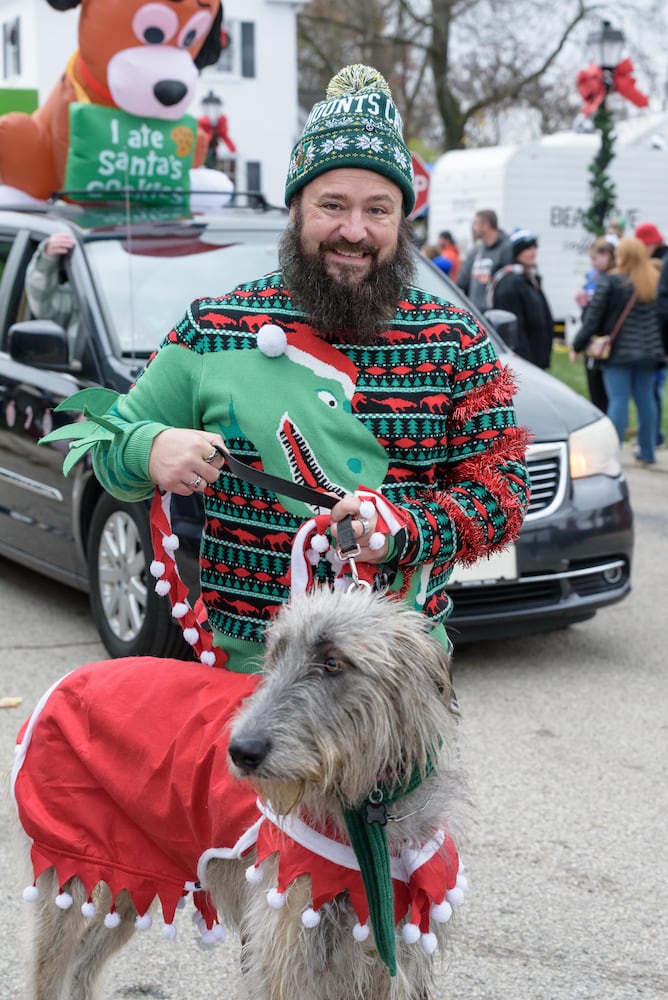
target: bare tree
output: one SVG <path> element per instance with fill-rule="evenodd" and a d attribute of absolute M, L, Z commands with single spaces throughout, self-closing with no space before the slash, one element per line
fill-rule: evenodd
<path fill-rule="evenodd" d="M 306 105 L 321 97 L 329 79 L 344 63 L 358 61 L 374 65 L 387 77 L 403 116 L 407 139 L 418 138 L 439 150 L 497 142 L 507 114 L 525 114 L 528 134 L 552 131 L 570 125 L 579 106 L 574 77 L 585 61 L 584 42 L 587 32 L 603 14 L 606 5 L 585 0 L 564 0 L 548 6 L 544 0 L 363 0 L 312 0 L 299 16 L 300 87 Z M 649 12 L 656 26 L 665 17 L 657 0 L 639 0 L 618 4 L 620 13 Z"/>

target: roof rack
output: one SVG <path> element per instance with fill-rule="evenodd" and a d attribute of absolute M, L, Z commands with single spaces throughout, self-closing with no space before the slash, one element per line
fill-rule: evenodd
<path fill-rule="evenodd" d="M 50 206 L 65 200 L 85 207 L 91 204 L 117 204 L 121 201 L 127 201 L 130 205 L 165 204 L 188 209 L 191 196 L 211 197 L 216 193 L 209 190 L 195 188 L 182 192 L 172 190 L 140 192 L 133 188 L 122 188 L 117 190 L 92 193 L 85 189 L 74 189 L 60 190 L 53 193 L 48 200 Z M 283 206 L 277 206 L 270 203 L 261 191 L 238 191 L 229 192 L 226 201 L 217 206 L 216 211 L 227 208 L 244 207 L 256 208 L 263 211 L 274 210 L 288 210 Z"/>

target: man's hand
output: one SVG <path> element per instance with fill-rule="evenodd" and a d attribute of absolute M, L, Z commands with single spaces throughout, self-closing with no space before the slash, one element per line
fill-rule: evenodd
<path fill-rule="evenodd" d="M 208 431 L 178 428 L 170 428 L 161 432 L 153 441 L 149 459 L 149 474 L 153 482 L 166 491 L 185 496 L 202 491 L 207 485 L 216 481 L 224 464 L 224 456 L 216 449 L 224 449 L 224 442 L 221 436 Z"/>
<path fill-rule="evenodd" d="M 75 240 L 69 233 L 57 233 L 51 235 L 48 239 L 43 251 L 46 256 L 52 258 L 69 254 L 75 246 Z"/>
<path fill-rule="evenodd" d="M 369 540 L 376 531 L 378 517 L 372 502 L 360 500 L 357 496 L 350 494 L 345 497 L 334 506 L 331 512 L 331 533 L 336 540 L 337 534 L 337 523 L 350 514 L 353 518 L 352 525 L 356 540 L 360 548 L 360 554 L 354 557 L 357 562 L 367 562 L 377 564 L 386 561 L 389 548 L 389 536 L 385 536 L 385 543 L 378 549 L 369 547 Z M 360 511 L 361 505 L 365 514 L 369 513 L 370 517 L 363 517 Z"/>

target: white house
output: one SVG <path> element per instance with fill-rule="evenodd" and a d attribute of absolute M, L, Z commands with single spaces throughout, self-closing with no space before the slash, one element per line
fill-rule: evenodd
<path fill-rule="evenodd" d="M 205 69 L 200 76 L 197 95 L 188 111 L 196 117 L 204 114 L 201 99 L 212 90 L 221 101 L 229 136 L 236 148 L 233 155 L 221 141 L 218 148 L 225 167 L 233 175 L 238 191 L 260 190 L 271 203 L 281 204 L 290 153 L 298 134 L 296 17 L 303 4 L 294 0 L 223 0 L 224 22 L 230 41 L 217 66 Z M 77 45 L 78 8 L 64 12 L 55 11 L 45 0 L 0 0 L 0 29 L 2 33 L 2 61 L 0 67 L 0 115 L 14 109 L 29 110 L 44 102 Z"/>

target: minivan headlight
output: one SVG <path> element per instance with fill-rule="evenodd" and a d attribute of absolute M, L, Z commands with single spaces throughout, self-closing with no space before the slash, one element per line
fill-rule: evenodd
<path fill-rule="evenodd" d="M 580 428 L 569 435 L 570 474 L 572 479 L 579 479 L 599 474 L 617 478 L 622 472 L 620 443 L 614 426 L 607 416 L 602 416 L 599 420 Z"/>

